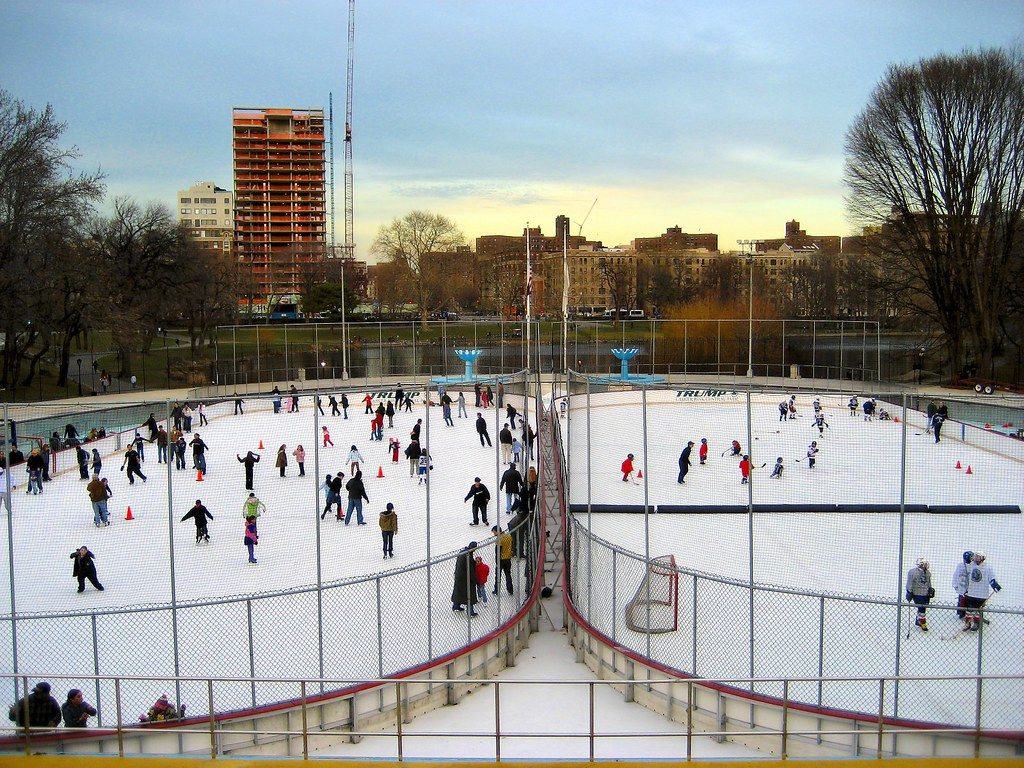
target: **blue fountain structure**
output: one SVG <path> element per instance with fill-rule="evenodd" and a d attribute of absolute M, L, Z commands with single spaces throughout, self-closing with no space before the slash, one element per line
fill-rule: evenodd
<path fill-rule="evenodd" d="M 629 367 L 630 361 L 640 353 L 640 348 L 628 348 L 618 349 L 612 348 L 610 353 L 620 361 L 620 372 L 618 376 L 611 374 L 588 374 L 587 378 L 597 383 L 620 383 L 639 384 L 665 382 L 665 378 L 659 375 L 630 373 Z"/>
<path fill-rule="evenodd" d="M 460 376 L 456 375 L 448 376 L 435 376 L 430 379 L 431 385 L 438 385 L 439 392 L 443 392 L 444 386 L 454 384 L 498 382 L 498 377 L 494 375 L 484 376 L 478 375 L 475 370 L 476 361 L 483 354 L 483 350 L 477 349 L 455 349 L 456 355 L 465 364 L 464 374 Z"/>

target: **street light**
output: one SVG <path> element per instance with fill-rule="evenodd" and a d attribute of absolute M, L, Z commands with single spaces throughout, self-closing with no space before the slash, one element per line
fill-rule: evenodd
<path fill-rule="evenodd" d="M 918 386 L 920 387 L 922 382 L 923 360 L 925 353 L 926 349 L 922 347 L 919 349 L 918 356 L 917 370 L 918 374 Z"/>
<path fill-rule="evenodd" d="M 343 258 L 341 264 L 342 313 L 342 380 L 348 380 L 349 376 L 347 364 L 348 360 L 346 329 L 346 307 L 345 284 L 345 274 L 346 258 Z"/>
<path fill-rule="evenodd" d="M 746 255 L 749 268 L 748 309 L 748 361 L 747 378 L 753 378 L 752 360 L 753 340 L 753 324 L 752 320 L 753 308 L 753 282 L 754 252 L 757 246 L 763 242 L 762 240 L 738 240 L 737 243 L 745 248 L 749 247 L 749 251 Z"/>
<path fill-rule="evenodd" d="M 83 397 L 82 378 L 81 370 L 82 368 L 82 358 L 78 356 L 77 360 L 78 376 L 78 397 Z"/>
<path fill-rule="evenodd" d="M 164 340 L 165 352 L 165 369 L 167 384 L 168 388 L 170 384 L 169 355 L 169 350 L 167 338 L 168 338 L 168 332 L 166 328 L 158 328 L 158 334 L 162 334 Z"/>

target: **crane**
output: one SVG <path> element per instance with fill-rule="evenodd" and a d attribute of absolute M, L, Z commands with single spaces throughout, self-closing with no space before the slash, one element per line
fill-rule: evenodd
<path fill-rule="evenodd" d="M 345 259 L 354 259 L 355 251 L 353 220 L 353 157 L 352 134 L 353 107 L 354 59 L 355 27 L 355 0 L 349 0 L 347 73 L 346 86 L 346 108 L 344 146 L 345 154 L 344 189 L 345 197 L 345 238 L 343 254 Z"/>

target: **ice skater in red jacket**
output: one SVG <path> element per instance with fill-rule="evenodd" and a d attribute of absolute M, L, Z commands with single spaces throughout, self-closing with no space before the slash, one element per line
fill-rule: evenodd
<path fill-rule="evenodd" d="M 332 440 L 327 426 L 323 426 L 322 431 L 323 447 L 327 447 L 329 445 L 333 447 L 334 445 Z"/>
<path fill-rule="evenodd" d="M 708 453 L 708 445 L 707 438 L 702 438 L 699 450 L 699 463 L 702 465 L 706 464 L 706 461 Z"/>
<path fill-rule="evenodd" d="M 632 482 L 636 483 L 636 480 L 633 474 L 634 470 L 633 461 L 634 456 L 631 452 L 621 464 L 621 470 L 623 474 L 622 481 L 625 482 Z"/>

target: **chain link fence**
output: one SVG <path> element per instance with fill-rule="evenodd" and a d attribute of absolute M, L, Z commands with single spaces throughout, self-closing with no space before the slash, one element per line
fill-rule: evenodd
<path fill-rule="evenodd" d="M 513 620 L 530 602 L 539 549 L 538 493 L 516 493 L 517 515 L 505 515 L 499 434 L 514 408 L 516 436 L 525 445 L 515 461 L 524 479 L 538 465 L 537 452 L 526 447 L 537 426 L 535 383 L 524 373 L 484 382 L 496 396 L 487 408 L 475 408 L 473 384 L 450 385 L 452 424 L 442 417 L 444 387 L 407 384 L 399 414 L 381 417 L 380 440 L 368 440 L 371 417 L 364 403 L 394 405 L 396 391 L 341 389 L 296 391 L 296 410 L 287 391 L 280 405 L 273 394 L 204 402 L 200 421 L 199 403 L 143 402 L 112 409 L 39 404 L 4 408 L 4 445 L 38 448 L 36 437 L 58 432 L 59 446 L 46 463 L 48 478 L 38 495 L 28 492 L 26 461 L 5 471 L 0 486 L 5 509 L 0 568 L 10 589 L 0 596 L 0 672 L 104 676 L 156 676 L 176 679 L 170 691 L 128 680 L 116 693 L 112 679 L 83 679 L 77 684 L 100 711 L 98 726 L 136 721 L 162 692 L 194 714 L 237 711 L 299 696 L 298 684 L 266 681 L 271 678 L 361 680 L 390 676 L 474 644 Z M 472 528 L 463 498 L 476 472 L 492 490 L 491 522 L 513 533 L 515 549 L 505 582 L 490 526 Z M 486 608 L 453 611 L 457 562 L 477 555 L 490 566 Z M 72 559 L 79 545 L 92 551 L 102 591 L 73 592 Z M 349 446 L 356 447 L 363 486 L 362 513 L 351 509 L 358 490 L 342 485 L 341 498 L 325 509 L 328 478 L 356 476 Z M 93 449 L 113 494 L 106 501 L 109 526 L 95 520 L 87 485 L 93 476 Z M 257 564 L 246 563 L 243 531 L 250 487 L 259 502 Z M 386 558 L 378 514 L 390 500 L 397 509 L 400 527 L 392 546 L 398 558 Z M 120 470 L 133 441 L 146 456 L 133 483 Z M 407 471 L 412 428 L 429 458 L 424 470 Z M 199 502 L 210 511 L 206 541 L 186 514 Z M 211 703 L 200 677 L 262 678 L 219 685 Z M 478 409 L 494 441 L 490 449 L 478 445 L 474 420 Z M 349 410 L 334 413 L 329 401 L 345 394 Z M 460 390 L 473 414 L 455 415 Z M 242 460 L 250 451 L 261 459 L 248 474 Z M 79 476 L 78 448 L 87 451 L 85 478 Z M 157 431 L 152 444 L 146 421 L 152 413 Z M 181 464 L 169 446 L 185 446 Z M 89 439 L 90 431 L 103 428 L 106 436 Z M 65 438 L 68 423 L 76 436 Z"/>
<path fill-rule="evenodd" d="M 684 391 L 653 383 L 612 382 L 581 375 L 569 378 L 567 413 L 558 422 L 569 514 L 567 570 L 571 603 L 585 621 L 615 644 L 685 674 L 706 678 L 811 678 L 788 686 L 790 701 L 848 712 L 995 730 L 1024 728 L 1024 693 L 1017 678 L 1024 669 L 1017 640 L 1024 629 L 1020 574 L 1023 443 L 955 419 L 961 403 L 947 403 L 951 415 L 937 441 L 926 416 L 902 396 L 861 389 L 820 396 L 823 426 L 816 425 L 812 394 L 800 393 L 791 418 L 788 391 L 756 389 Z M 988 601 L 978 631 L 965 631 L 950 578 L 964 550 L 985 551 L 1002 590 Z M 929 633 L 916 626 L 917 610 L 905 598 L 907 574 L 920 556 L 928 560 L 935 596 L 925 608 Z M 669 617 L 660 606 L 646 608 L 650 631 L 631 631 L 625 618 L 644 589 L 663 595 L 674 579 L 678 596 Z M 878 711 L 879 677 L 950 677 L 923 681 L 891 681 Z M 751 684 L 750 692 L 780 698 L 784 687 L 779 683 Z M 815 468 L 809 468 L 806 450 L 812 442 L 818 446 Z M 688 441 L 692 452 L 685 476 L 679 464 Z M 861 406 L 873 397 L 875 409 L 869 421 Z M 823 682 L 828 678 L 871 677 L 866 681 Z M 782 476 L 769 476 L 781 453 Z M 626 455 L 631 453 L 632 475 L 624 476 Z M 702 462 L 699 451 L 702 439 L 711 446 Z M 994 676 L 975 686 L 972 675 Z M 741 446 L 732 457 L 731 439 Z"/>

